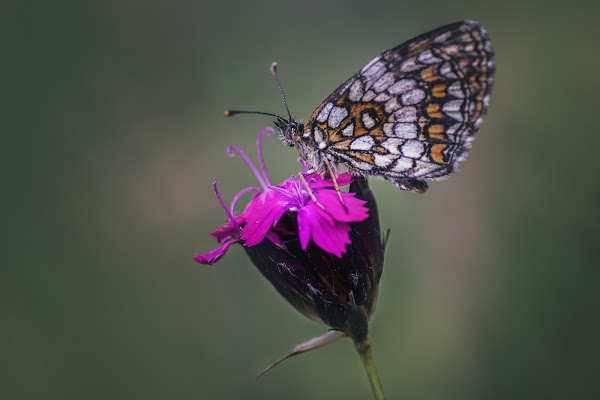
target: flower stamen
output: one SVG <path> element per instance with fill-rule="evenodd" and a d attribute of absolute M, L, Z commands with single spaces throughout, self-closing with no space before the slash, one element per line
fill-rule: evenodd
<path fill-rule="evenodd" d="M 237 201 L 240 198 L 247 193 L 253 191 L 259 192 L 261 190 L 258 188 L 254 187 L 250 187 L 241 191 L 237 194 L 234 197 L 231 203 L 230 210 L 231 215 L 235 214 L 234 213 L 234 208 Z"/>
<path fill-rule="evenodd" d="M 213 189 L 218 200 L 227 215 L 229 219 L 236 228 L 240 228 L 237 224 L 233 215 L 233 211 L 228 208 L 227 207 L 224 202 L 218 190 L 217 186 L 218 180 L 214 178 L 213 185 Z"/>
<path fill-rule="evenodd" d="M 244 160 L 250 168 L 265 191 L 267 190 L 268 186 L 263 178 L 259 173 L 255 166 L 246 154 L 239 147 L 235 146 L 229 146 L 227 150 L 229 156 L 234 158 L 234 152 L 239 154 Z"/>
<path fill-rule="evenodd" d="M 261 131 L 257 140 L 257 151 L 259 159 L 259 162 L 263 176 L 265 182 L 267 186 L 271 186 L 271 185 L 266 169 L 262 152 L 262 141 L 265 134 L 271 136 L 274 132 L 271 127 L 267 127 Z"/>

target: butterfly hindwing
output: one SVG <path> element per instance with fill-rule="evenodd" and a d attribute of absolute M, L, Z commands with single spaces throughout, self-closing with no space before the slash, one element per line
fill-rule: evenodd
<path fill-rule="evenodd" d="M 488 106 L 494 68 L 492 49 L 484 29 L 474 21 L 466 21 L 445 26 L 429 32 L 378 55 L 325 99 L 306 123 L 303 137 L 322 154 L 336 162 L 346 164 L 351 171 L 365 175 L 379 176 L 392 181 L 401 189 L 423 192 L 428 188 L 424 179 L 442 177 L 456 170 L 459 162 L 466 158 L 470 145 Z"/>

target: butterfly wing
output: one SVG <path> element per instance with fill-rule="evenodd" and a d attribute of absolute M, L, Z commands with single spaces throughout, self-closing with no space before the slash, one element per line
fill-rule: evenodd
<path fill-rule="evenodd" d="M 303 137 L 307 144 L 317 149 L 322 155 L 335 162 L 344 163 L 355 173 L 382 177 L 395 183 L 398 188 L 423 193 L 428 187 L 424 179 L 442 177 L 456 170 L 459 162 L 464 160 L 488 106 L 494 68 L 493 53 L 485 30 L 475 21 L 465 21 L 444 26 L 419 36 L 377 56 L 324 100 L 307 121 Z"/>

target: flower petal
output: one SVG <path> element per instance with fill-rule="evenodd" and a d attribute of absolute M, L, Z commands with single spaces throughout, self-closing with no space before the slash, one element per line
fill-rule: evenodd
<path fill-rule="evenodd" d="M 274 244 L 278 246 L 280 246 L 282 245 L 282 241 L 279 235 L 276 233 L 270 230 L 266 233 L 265 237 L 269 240 Z"/>
<path fill-rule="evenodd" d="M 326 187 L 333 188 L 334 186 L 332 178 L 323 179 L 320 174 L 314 173 L 307 176 L 306 179 L 309 184 L 311 188 L 315 187 L 317 188 Z M 353 181 L 352 175 L 349 173 L 340 174 L 336 177 L 336 181 L 339 187 L 345 186 L 349 184 Z"/>
<path fill-rule="evenodd" d="M 240 231 L 239 226 L 243 221 L 242 216 L 236 216 L 235 219 L 236 225 L 230 219 L 227 224 L 211 232 L 211 234 L 216 240 L 220 244 L 224 243 L 227 240 L 231 238 L 240 236 Z"/>
<path fill-rule="evenodd" d="M 298 226 L 301 245 L 304 250 L 307 246 L 311 237 L 315 243 L 324 250 L 339 257 L 346 251 L 346 245 L 350 243 L 349 234 L 350 228 L 348 224 L 344 222 L 336 221 L 331 222 L 329 216 L 314 203 L 312 203 L 298 211 Z"/>
<path fill-rule="evenodd" d="M 335 220 L 343 222 L 351 222 L 362 221 L 368 217 L 368 208 L 365 207 L 366 201 L 356 198 L 353 193 L 340 192 L 348 213 L 344 208 L 335 190 L 327 189 L 320 189 L 315 192 L 315 196 L 317 199 L 333 217 Z"/>
<path fill-rule="evenodd" d="M 313 228 L 312 235 L 314 242 L 320 247 L 326 251 L 340 258 L 346 251 L 346 245 L 351 243 L 349 236 L 350 228 L 348 223 L 336 221 L 333 228 L 319 229 L 323 227 Z"/>
<path fill-rule="evenodd" d="M 267 190 L 256 195 L 251 201 L 242 215 L 246 224 L 243 229 L 242 238 L 245 242 L 245 246 L 252 246 L 261 242 L 264 238 L 269 230 L 279 219 L 289 207 L 289 201 L 288 197 L 273 190 Z"/>
<path fill-rule="evenodd" d="M 311 213 L 306 210 L 307 209 L 303 209 L 298 211 L 297 217 L 298 225 L 298 232 L 301 246 L 304 251 L 307 247 L 310 241 L 312 224 L 311 223 Z M 312 217 L 313 219 L 316 217 Z"/>
<path fill-rule="evenodd" d="M 222 246 L 221 246 L 214 250 L 206 254 L 202 255 L 196 255 L 193 259 L 201 264 L 211 265 L 217 261 L 226 253 L 228 249 L 232 244 L 237 242 L 239 240 L 226 241 Z"/>

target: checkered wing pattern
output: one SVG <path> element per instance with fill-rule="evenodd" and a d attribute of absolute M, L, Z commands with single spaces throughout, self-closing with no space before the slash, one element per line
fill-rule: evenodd
<path fill-rule="evenodd" d="M 428 187 L 425 178 L 440 178 L 457 170 L 458 163 L 465 159 L 488 106 L 494 71 L 493 52 L 485 30 L 475 21 L 464 21 L 435 29 L 378 55 L 325 99 L 303 127 L 302 138 L 304 146 L 309 147 L 336 163 L 345 163 L 353 173 L 382 177 L 395 183 L 398 188 L 423 193 Z"/>

